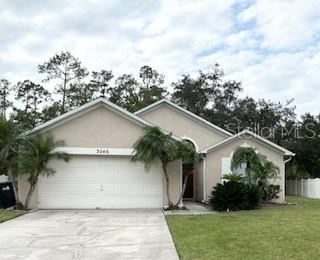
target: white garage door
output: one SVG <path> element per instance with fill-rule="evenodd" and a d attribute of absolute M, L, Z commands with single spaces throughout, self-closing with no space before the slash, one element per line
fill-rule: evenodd
<path fill-rule="evenodd" d="M 160 167 L 155 167 L 147 172 L 142 164 L 134 164 L 130 162 L 128 157 L 116 157 L 78 156 L 74 156 L 71 161 L 67 163 L 60 161 L 52 161 L 49 166 L 56 170 L 56 174 L 47 178 L 45 177 L 40 178 L 38 188 L 39 208 L 44 209 L 92 209 L 99 208 L 103 209 L 138 208 L 158 208 L 162 207 L 162 178 Z"/>

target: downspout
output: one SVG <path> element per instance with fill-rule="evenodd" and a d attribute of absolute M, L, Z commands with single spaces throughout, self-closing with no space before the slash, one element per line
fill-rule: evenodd
<path fill-rule="evenodd" d="M 284 160 L 284 162 L 285 164 L 291 160 L 294 155 L 295 157 L 295 154 L 291 154 L 293 155 L 290 155 L 288 159 Z"/>
<path fill-rule="evenodd" d="M 204 153 L 203 162 L 203 198 L 202 203 L 205 203 L 206 201 L 206 162 L 205 155 Z"/>
<path fill-rule="evenodd" d="M 179 180 L 180 178 L 180 182 L 179 189 L 180 187 L 179 192 L 180 190 L 179 195 L 182 191 L 183 181 L 183 162 L 184 161 L 180 160 L 180 176 Z M 183 201 L 183 197 L 178 206 L 179 208 L 183 208 L 184 206 Z"/>

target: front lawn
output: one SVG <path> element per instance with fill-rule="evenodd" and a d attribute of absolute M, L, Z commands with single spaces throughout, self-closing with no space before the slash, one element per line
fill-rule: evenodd
<path fill-rule="evenodd" d="M 243 211 L 227 213 L 220 213 L 212 215 L 171 215 L 166 217 L 179 254 L 182 259 L 274 259 L 319 259 L 320 253 L 320 200 L 297 197 L 287 197 L 288 202 L 297 202 L 297 205 L 278 206 L 274 206 L 251 211 Z"/>
<path fill-rule="evenodd" d="M 8 220 L 19 216 L 23 214 L 23 211 L 12 210 L 0 209 L 0 223 Z"/>

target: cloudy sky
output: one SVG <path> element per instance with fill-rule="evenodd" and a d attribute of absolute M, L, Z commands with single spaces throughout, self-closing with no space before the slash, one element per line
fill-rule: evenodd
<path fill-rule="evenodd" d="M 308 112 L 319 113 L 320 107 L 320 0 L 205 0 L 196 1 L 114 0 L 82 0 L 72 1 L 56 0 L 52 1 L 34 0 L 0 0 L 0 78 L 7 78 L 13 82 L 27 78 L 40 82 L 42 77 L 37 74 L 37 65 L 46 60 L 54 54 L 63 50 L 69 51 L 79 58 L 89 70 L 112 69 L 116 75 L 123 73 L 136 73 L 141 66 L 147 64 L 166 75 L 166 84 L 178 79 L 180 75 L 187 73 L 194 74 L 199 70 L 208 70 L 217 62 L 223 67 L 227 78 L 242 81 L 244 90 L 243 95 L 283 102 L 294 97 L 298 113 Z"/>

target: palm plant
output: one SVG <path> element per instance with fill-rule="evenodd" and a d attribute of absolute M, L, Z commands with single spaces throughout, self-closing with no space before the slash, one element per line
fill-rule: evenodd
<path fill-rule="evenodd" d="M 256 181 L 260 181 L 261 183 L 266 184 L 268 183 L 268 180 L 277 178 L 279 173 L 279 167 L 278 167 L 272 162 L 268 160 L 267 159 L 264 155 L 259 154 L 261 162 L 260 167 L 260 168 L 257 172 L 256 177 Z"/>
<path fill-rule="evenodd" d="M 184 168 L 187 170 L 184 178 L 181 192 L 177 204 L 174 206 L 178 207 L 181 203 L 183 199 L 183 195 L 184 195 L 188 180 L 189 176 L 193 174 L 196 166 L 202 158 L 202 156 L 200 153 L 196 152 L 194 145 L 192 144 L 188 141 L 177 141 L 178 146 L 179 150 L 179 158 L 181 158 L 183 163 L 188 166 Z"/>
<path fill-rule="evenodd" d="M 245 165 L 245 174 L 248 179 L 248 183 L 252 184 L 253 180 L 252 175 L 253 175 L 261 169 L 261 159 L 258 154 L 255 148 L 249 147 L 240 147 L 238 148 L 237 148 L 233 155 L 231 163 L 231 167 L 233 171 L 234 170 L 238 168 L 243 166 L 244 163 Z"/>
<path fill-rule="evenodd" d="M 222 179 L 230 181 L 241 182 L 244 178 L 245 177 L 241 174 L 234 173 L 230 173 L 228 174 L 224 174 L 222 177 Z"/>
<path fill-rule="evenodd" d="M 262 183 L 267 184 L 268 180 L 277 178 L 279 172 L 279 168 L 272 162 L 267 159 L 267 157 L 257 152 L 255 148 L 249 147 L 239 147 L 233 155 L 231 163 L 231 167 L 233 170 L 240 167 L 244 164 L 246 165 L 245 171 L 247 179 L 250 184 L 257 184 L 258 182 Z"/>
<path fill-rule="evenodd" d="M 169 163 L 175 160 L 179 157 L 179 149 L 177 143 L 177 141 L 173 139 L 171 134 L 166 134 L 161 131 L 159 127 L 146 127 L 145 129 L 146 133 L 135 142 L 134 147 L 134 154 L 131 160 L 133 162 L 140 162 L 144 163 L 146 168 L 149 169 L 154 165 L 161 162 L 166 184 L 166 192 L 168 203 L 169 208 L 173 208 L 173 203 L 170 196 L 169 190 L 170 186 L 168 173 L 167 171 L 167 167 Z"/>
<path fill-rule="evenodd" d="M 31 198 L 38 181 L 40 175 L 45 176 L 49 176 L 55 174 L 55 169 L 48 167 L 48 162 L 52 159 L 56 158 L 67 162 L 70 160 L 70 156 L 63 152 L 55 152 L 54 149 L 59 146 L 63 145 L 63 141 L 57 141 L 50 135 L 42 136 L 38 135 L 29 138 L 30 145 L 24 149 L 19 167 L 22 173 L 27 175 L 27 181 L 29 182 L 30 186 L 26 199 L 25 204 L 25 209 L 28 210 L 30 201 Z"/>
<path fill-rule="evenodd" d="M 17 179 L 18 175 L 17 165 L 19 154 L 19 150 L 21 146 L 25 144 L 26 139 L 21 133 L 20 129 L 11 120 L 7 120 L 3 117 L 0 117 L 0 158 L 1 168 L 6 171 L 8 176 L 11 180 L 13 185 L 13 189 L 16 201 L 16 207 L 21 208 L 22 204 L 20 201 L 18 191 L 18 183 Z"/>

